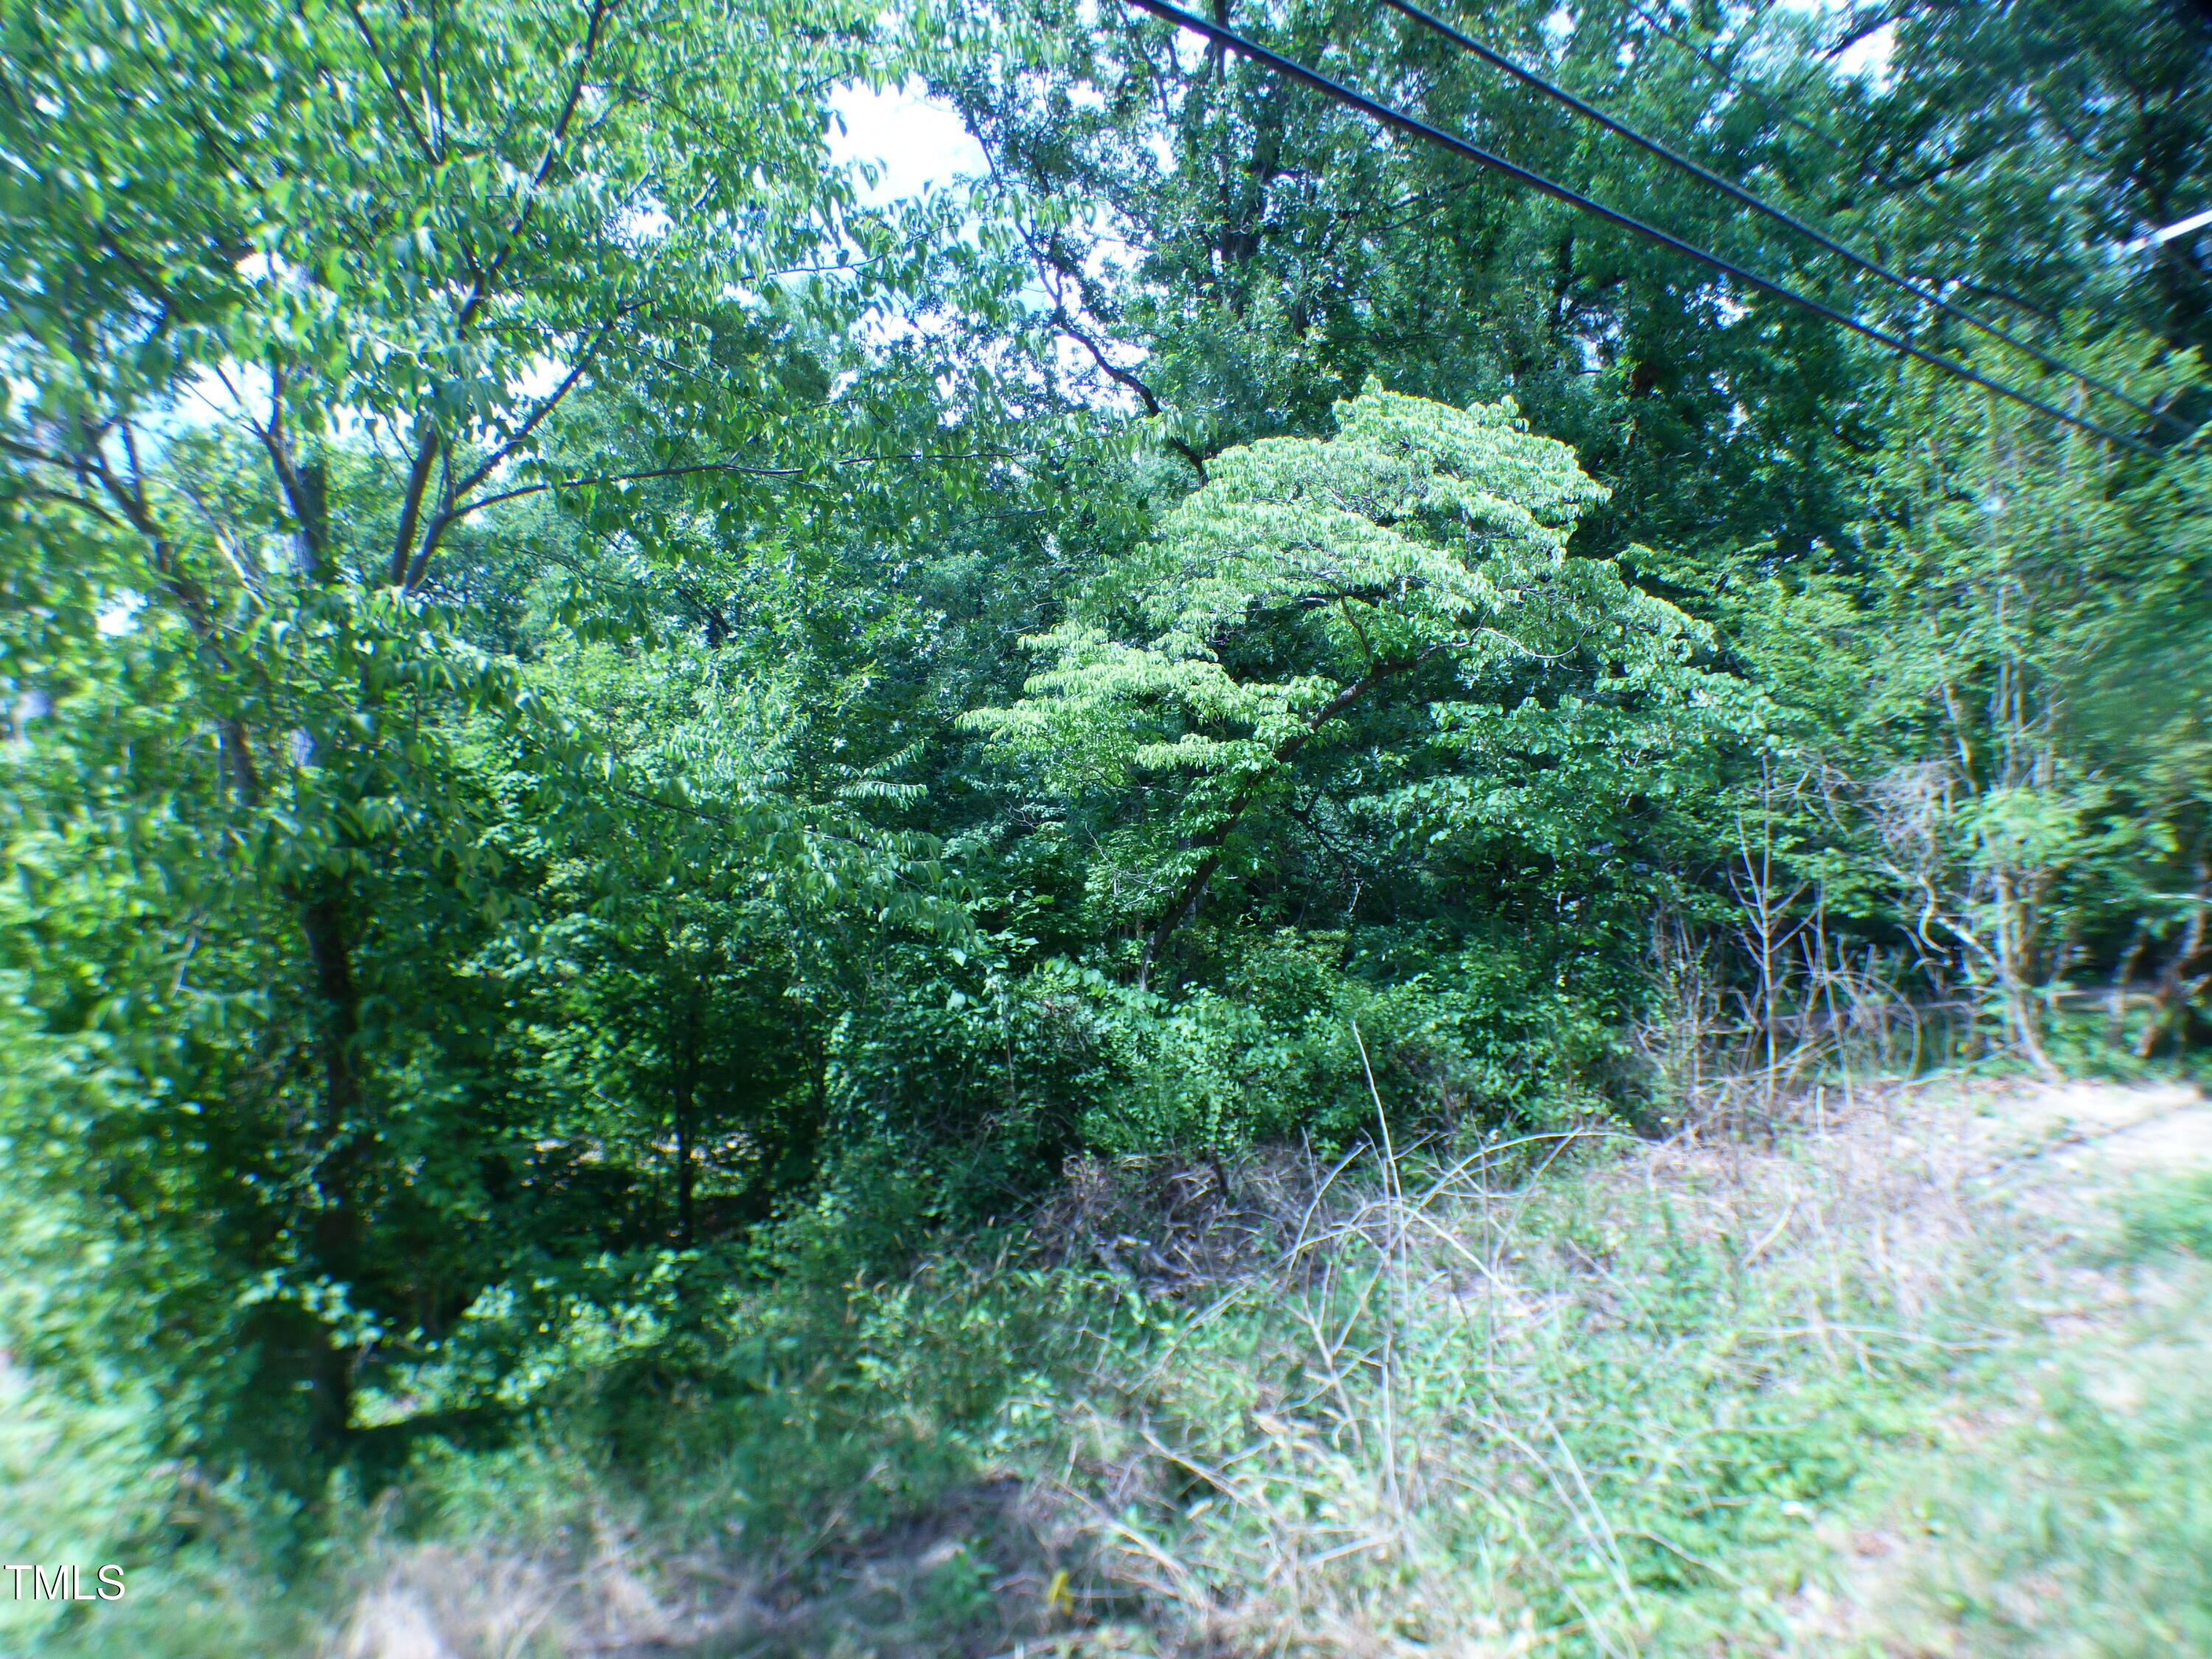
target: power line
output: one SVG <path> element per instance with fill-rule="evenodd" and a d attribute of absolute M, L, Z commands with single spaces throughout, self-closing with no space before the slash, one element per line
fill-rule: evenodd
<path fill-rule="evenodd" d="M 2164 421 L 2183 434 L 2194 430 L 2188 423 L 2018 337 L 1829 236 L 1826 233 L 1661 142 L 1648 136 L 1407 0 L 1382 0 L 1387 5 L 1546 95 L 1817 244 L 1822 248 L 1996 340 L 2149 417 Z"/>
<path fill-rule="evenodd" d="M 1159 0 L 1127 0 L 1129 3 L 1310 86 L 1388 126 L 1442 146 L 1537 190 L 1847 328 L 1881 344 L 2092 435 L 2152 456 L 2159 452 L 2142 441 L 2060 409 L 1803 295 L 1771 278 L 1759 275 L 1398 109 L 1382 103 L 1225 27 Z"/>

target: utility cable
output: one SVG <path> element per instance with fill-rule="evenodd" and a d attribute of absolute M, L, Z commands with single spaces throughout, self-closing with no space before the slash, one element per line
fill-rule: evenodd
<path fill-rule="evenodd" d="M 2150 456 L 2160 453 L 2145 442 L 2055 406 L 1798 292 L 1777 280 L 1760 275 L 1402 111 L 1378 101 L 1225 27 L 1159 0 L 1127 0 L 1129 3 L 1314 88 L 1386 125 L 1453 151 L 1528 186 L 1832 321 L 1879 343 L 2089 434 Z"/>
<path fill-rule="evenodd" d="M 2195 430 L 2191 425 L 2023 340 L 1826 234 L 1820 229 L 1662 143 L 1650 137 L 1460 30 L 1409 0 L 1381 0 L 1389 6 L 1493 66 L 1662 160 L 1809 240 L 1858 268 L 2065 375 L 2185 434 Z"/>

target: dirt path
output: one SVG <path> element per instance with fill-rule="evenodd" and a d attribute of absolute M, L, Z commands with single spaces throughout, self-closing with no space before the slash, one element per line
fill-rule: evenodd
<path fill-rule="evenodd" d="M 2193 1087 L 2174 1085 L 2124 1086 L 2095 1083 L 2076 1083 L 1996 1097 L 1988 1105 L 1993 1134 L 2015 1137 L 2025 1152 L 2039 1151 L 2057 1176 L 2094 1182 L 2114 1175 L 2212 1166 L 2212 1103 Z"/>

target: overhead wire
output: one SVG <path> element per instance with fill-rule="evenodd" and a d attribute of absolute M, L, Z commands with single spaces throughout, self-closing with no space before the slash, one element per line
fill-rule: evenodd
<path fill-rule="evenodd" d="M 1382 3 L 1579 114 L 1806 238 L 1828 252 L 1951 317 L 2148 417 L 2163 421 L 2184 434 L 2195 430 L 2190 424 L 1994 325 L 1877 261 L 1862 254 L 1811 224 L 1662 142 L 1649 136 L 1408 0 L 1381 0 Z"/>
<path fill-rule="evenodd" d="M 1496 172 L 1859 334 L 1878 343 L 2085 433 L 2147 455 L 2159 453 L 2144 441 L 2063 410 L 1812 298 L 1773 278 L 1758 273 L 1392 106 L 1371 98 L 1232 30 L 1161 0 L 1127 0 L 1128 3 L 1313 88 L 1387 126 L 1453 151 Z"/>

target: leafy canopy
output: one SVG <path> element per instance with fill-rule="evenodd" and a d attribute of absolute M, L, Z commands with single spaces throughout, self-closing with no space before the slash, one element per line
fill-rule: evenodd
<path fill-rule="evenodd" d="M 1447 657 L 1467 689 L 1530 666 L 1594 653 L 1634 673 L 1682 660 L 1698 630 L 1670 605 L 1628 586 L 1613 562 L 1571 557 L 1566 542 L 1581 510 L 1605 496 L 1563 443 L 1528 434 L 1510 401 L 1463 410 L 1374 388 L 1339 405 L 1337 439 L 1272 438 L 1229 451 L 1211 465 L 1208 483 L 1166 517 L 1160 537 L 1107 573 L 1057 627 L 1024 643 L 1048 659 L 1020 703 L 971 717 L 1006 746 L 1052 757 L 1067 779 L 1115 785 L 1133 769 L 1182 768 L 1254 784 L 1279 769 L 1322 725 L 1386 680 Z"/>
<path fill-rule="evenodd" d="M 1529 434 L 1510 401 L 1461 410 L 1370 387 L 1338 407 L 1335 439 L 1272 438 L 1228 451 L 1211 464 L 1207 483 L 1166 515 L 1158 538 L 1106 568 L 1058 626 L 1024 642 L 1046 660 L 1018 703 L 969 716 L 1008 751 L 1037 757 L 1063 789 L 1112 789 L 1146 772 L 1192 779 L 1168 826 L 1179 844 L 1153 855 L 1176 895 L 1158 921 L 1152 952 L 1196 905 L 1229 833 L 1255 802 L 1287 781 L 1315 741 L 1401 685 L 1416 705 L 1519 704 L 1564 674 L 1644 691 L 1682 671 L 1700 634 L 1673 605 L 1630 586 L 1613 562 L 1572 556 L 1567 544 L 1579 514 L 1605 496 L 1564 443 Z"/>

